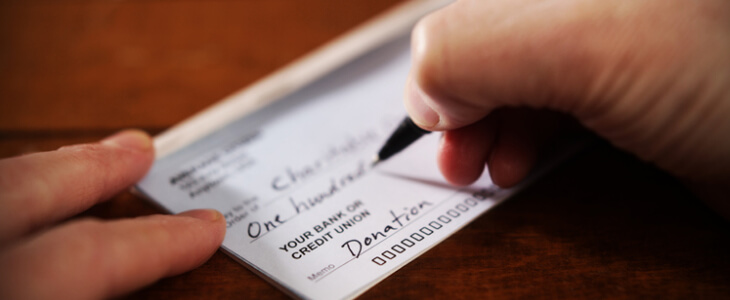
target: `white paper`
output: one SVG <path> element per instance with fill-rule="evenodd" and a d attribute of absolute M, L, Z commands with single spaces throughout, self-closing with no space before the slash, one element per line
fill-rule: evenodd
<path fill-rule="evenodd" d="M 432 247 L 501 201 L 514 191 L 495 188 L 486 173 L 474 186 L 456 188 L 446 183 L 437 169 L 435 155 L 439 133 L 430 134 L 394 157 L 372 169 L 369 164 L 373 156 L 406 113 L 402 105 L 402 96 L 409 65 L 409 37 L 402 37 L 351 63 L 311 85 L 184 148 L 157 161 L 137 188 L 172 213 L 199 208 L 215 208 L 225 215 L 228 225 L 223 249 L 295 297 L 318 299 L 338 299 L 355 297 L 420 254 Z"/>

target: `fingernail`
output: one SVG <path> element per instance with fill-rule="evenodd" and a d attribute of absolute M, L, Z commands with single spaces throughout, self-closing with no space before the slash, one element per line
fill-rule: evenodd
<path fill-rule="evenodd" d="M 102 144 L 107 145 L 142 151 L 149 150 L 152 146 L 152 140 L 145 132 L 138 130 L 125 130 L 108 137 L 101 141 Z"/>
<path fill-rule="evenodd" d="M 180 213 L 179 216 L 185 216 L 207 221 L 216 221 L 223 217 L 222 216 L 221 213 L 216 210 L 212 209 L 195 209 L 197 210 L 192 210 Z"/>
<path fill-rule="evenodd" d="M 431 128 L 439 123 L 440 117 L 429 105 L 432 101 L 413 80 L 409 80 L 406 95 L 406 108 L 411 118 L 416 124 L 427 128 Z"/>

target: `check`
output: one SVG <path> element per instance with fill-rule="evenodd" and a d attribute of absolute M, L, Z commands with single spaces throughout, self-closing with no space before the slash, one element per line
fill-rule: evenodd
<path fill-rule="evenodd" d="M 172 213 L 198 208 L 213 208 L 223 212 L 227 222 L 227 233 L 222 247 L 229 254 L 294 297 L 321 299 L 338 299 L 355 297 L 499 203 L 515 191 L 496 188 L 486 174 L 470 187 L 458 188 L 446 183 L 437 169 L 435 155 L 439 134 L 426 136 L 400 154 L 374 168 L 369 165 L 372 157 L 405 114 L 402 104 L 402 95 L 410 62 L 409 36 L 403 35 L 274 103 L 235 121 L 172 153 L 158 159 L 149 173 L 137 186 L 140 191 Z"/>

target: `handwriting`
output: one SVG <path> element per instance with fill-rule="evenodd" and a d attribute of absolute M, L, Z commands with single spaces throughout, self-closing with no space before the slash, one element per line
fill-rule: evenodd
<path fill-rule="evenodd" d="M 279 174 L 273 177 L 270 185 L 273 190 L 278 191 L 283 191 L 317 174 L 322 171 L 328 166 L 340 158 L 356 152 L 378 140 L 378 134 L 371 130 L 369 130 L 357 136 L 353 137 L 348 137 L 343 143 L 329 147 L 320 157 L 311 162 L 298 167 L 286 167 L 283 174 Z"/>
<path fill-rule="evenodd" d="M 378 239 L 387 237 L 389 232 L 396 231 L 403 226 L 422 211 L 424 207 L 434 205 L 427 201 L 423 201 L 412 207 L 405 207 L 401 213 L 396 213 L 392 210 L 390 210 L 390 214 L 394 217 L 391 221 L 392 224 L 396 224 L 399 226 L 397 227 L 389 224 L 384 226 L 382 230 L 373 232 L 363 238 L 362 241 L 357 239 L 352 239 L 347 241 L 341 245 L 341 248 L 347 248 L 347 249 L 353 257 L 358 258 L 363 251 L 363 246 L 369 246 Z"/>
<path fill-rule="evenodd" d="M 294 199 L 294 197 L 290 197 L 290 203 L 297 214 L 309 210 L 340 192 L 345 187 L 354 182 L 365 175 L 366 171 L 364 162 L 360 161 L 356 170 L 337 179 L 331 179 L 330 184 L 326 190 L 309 197 L 305 200 L 299 201 Z"/>
<path fill-rule="evenodd" d="M 247 233 L 250 238 L 255 239 L 259 238 L 265 234 L 274 230 L 287 221 L 305 212 L 310 210 L 316 206 L 331 198 L 348 186 L 364 176 L 367 172 L 364 161 L 359 161 L 355 170 L 339 177 L 331 178 L 329 184 L 326 189 L 308 197 L 304 200 L 297 200 L 291 196 L 289 200 L 290 205 L 286 211 L 274 214 L 273 219 L 262 221 L 254 221 L 249 223 Z"/>
<path fill-rule="evenodd" d="M 286 167 L 285 175 L 281 176 L 281 175 L 274 177 L 271 183 L 272 188 L 277 191 L 282 191 L 299 182 L 304 180 L 309 177 L 315 174 L 322 168 L 323 164 L 321 161 L 315 161 L 313 164 L 304 166 L 296 170 L 290 167 Z"/>
<path fill-rule="evenodd" d="M 261 222 L 255 221 L 249 223 L 247 232 L 250 238 L 257 238 L 261 236 L 264 229 L 266 233 L 269 232 L 281 225 L 285 223 L 288 219 L 282 219 L 281 214 L 276 214 L 273 220 Z M 262 222 L 263 224 L 263 231 L 262 228 Z"/>

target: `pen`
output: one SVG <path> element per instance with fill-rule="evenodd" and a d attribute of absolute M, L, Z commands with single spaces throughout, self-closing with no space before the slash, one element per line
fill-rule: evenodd
<path fill-rule="evenodd" d="M 421 128 L 414 124 L 410 117 L 406 117 L 399 125 L 395 131 L 391 135 L 375 156 L 371 166 L 374 166 L 403 150 L 424 135 L 431 132 Z"/>

